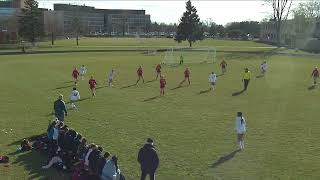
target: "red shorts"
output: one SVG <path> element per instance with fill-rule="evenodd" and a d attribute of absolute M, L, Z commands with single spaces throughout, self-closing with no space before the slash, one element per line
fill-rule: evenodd
<path fill-rule="evenodd" d="M 160 89 L 164 89 L 165 87 L 165 85 L 160 85 Z"/>
<path fill-rule="evenodd" d="M 92 90 L 96 89 L 96 87 L 94 86 L 90 86 L 91 91 Z"/>
<path fill-rule="evenodd" d="M 142 77 L 144 75 L 142 74 L 138 74 L 139 77 Z"/>
<path fill-rule="evenodd" d="M 185 76 L 185 78 L 189 78 L 189 76 Z"/>
<path fill-rule="evenodd" d="M 77 75 L 73 75 L 73 78 L 76 79 L 79 77 Z"/>
<path fill-rule="evenodd" d="M 162 71 L 157 71 L 158 74 L 162 73 L 160 72 Z"/>

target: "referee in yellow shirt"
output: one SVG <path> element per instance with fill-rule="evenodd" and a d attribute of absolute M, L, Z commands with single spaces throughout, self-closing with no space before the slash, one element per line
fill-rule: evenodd
<path fill-rule="evenodd" d="M 244 90 L 245 92 L 247 89 L 248 85 L 251 78 L 251 73 L 248 68 L 245 68 L 245 72 L 243 76 Z"/>

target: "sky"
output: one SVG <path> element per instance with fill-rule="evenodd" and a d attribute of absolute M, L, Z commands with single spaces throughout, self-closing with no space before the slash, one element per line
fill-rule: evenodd
<path fill-rule="evenodd" d="M 264 3 L 264 1 L 260 0 L 235 1 L 229 0 L 193 0 L 192 3 L 196 8 L 198 12 L 199 16 L 202 21 L 210 20 L 218 24 L 224 25 L 230 22 L 237 22 L 241 21 L 250 20 L 261 21 L 263 18 L 270 17 L 270 13 L 272 12 L 272 8 Z M 63 1 L 47 0 L 39 0 L 39 6 L 44 8 L 53 9 L 53 3 L 60 3 L 82 5 L 93 6 L 100 9 L 142 9 L 146 10 L 146 14 L 151 14 L 151 22 L 178 23 L 182 15 L 185 10 L 185 1 L 182 0 L 178 1 L 174 1 L 168 0 L 160 1 L 146 0 L 142 1 L 136 0 L 129 1 L 121 0 L 93 0 L 89 1 L 83 0 L 67 0 Z"/>

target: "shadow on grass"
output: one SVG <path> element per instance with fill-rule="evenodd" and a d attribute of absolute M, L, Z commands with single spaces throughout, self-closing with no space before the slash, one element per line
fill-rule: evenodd
<path fill-rule="evenodd" d="M 84 97 L 86 98 L 81 98 L 81 99 L 76 101 L 76 103 L 79 102 L 84 101 L 92 98 L 90 97 Z M 70 100 L 65 103 L 68 104 L 72 102 Z M 52 112 L 51 115 L 54 115 Z M 48 114 L 48 116 L 49 116 L 49 115 Z"/>
<path fill-rule="evenodd" d="M 211 91 L 211 89 L 206 89 L 208 90 L 203 90 L 198 93 L 198 94 L 202 94 L 207 93 Z"/>
<path fill-rule="evenodd" d="M 145 82 L 145 83 L 149 83 L 157 81 L 155 78 L 154 80 L 150 80 Z"/>
<path fill-rule="evenodd" d="M 64 88 L 67 88 L 74 87 L 74 83 L 73 85 L 70 85 L 58 87 L 52 90 L 66 89 Z"/>
<path fill-rule="evenodd" d="M 236 92 L 232 93 L 232 96 L 236 96 L 240 95 L 246 91 L 244 90 L 243 90 Z"/>
<path fill-rule="evenodd" d="M 119 89 L 124 89 L 129 88 L 135 86 L 136 86 L 136 84 L 132 84 L 130 85 L 124 86 Z"/>
<path fill-rule="evenodd" d="M 25 152 L 18 155 L 16 155 L 16 160 L 11 164 L 23 167 L 27 172 L 28 170 L 28 177 L 21 177 L 21 179 L 30 179 L 51 180 L 60 179 L 58 180 L 70 179 L 70 174 L 65 173 L 63 174 L 58 172 L 54 169 L 53 168 L 46 170 L 41 169 L 41 166 L 46 164 L 47 159 L 38 152 L 34 151 L 27 151 L 29 152 Z"/>
<path fill-rule="evenodd" d="M 6 146 L 14 146 L 18 145 L 20 148 L 20 144 L 24 138 L 25 139 L 26 139 L 30 141 L 34 141 L 40 137 L 44 136 L 47 134 L 45 133 L 38 135 L 33 135 L 29 137 L 22 138 L 11 143 Z"/>
<path fill-rule="evenodd" d="M 211 165 L 211 168 L 215 168 L 224 163 L 232 159 L 236 154 L 237 153 L 241 151 L 242 150 L 239 149 L 235 150 L 232 152 L 226 155 L 221 157 Z"/>
<path fill-rule="evenodd" d="M 160 98 L 159 94 L 158 96 L 153 96 L 155 97 L 148 98 L 142 101 L 145 102 L 146 102 L 154 100 L 158 98 Z"/>
<path fill-rule="evenodd" d="M 63 83 L 74 83 L 74 81 L 70 80 L 72 81 L 66 81 Z"/>
<path fill-rule="evenodd" d="M 97 89 L 101 89 L 109 86 L 106 85 L 105 86 L 101 86 L 96 88 Z"/>
<path fill-rule="evenodd" d="M 189 86 L 190 85 L 185 85 L 181 86 L 183 85 L 179 85 L 176 87 L 169 90 L 175 90 Z"/>
<path fill-rule="evenodd" d="M 313 86 L 308 87 L 308 90 L 313 90 L 317 87 L 315 85 L 311 85 Z"/>
<path fill-rule="evenodd" d="M 263 78 L 264 76 L 262 73 L 261 75 L 257 75 L 256 78 Z"/>
<path fill-rule="evenodd" d="M 219 77 L 224 75 L 226 74 L 221 74 L 217 75 L 217 77 Z"/>

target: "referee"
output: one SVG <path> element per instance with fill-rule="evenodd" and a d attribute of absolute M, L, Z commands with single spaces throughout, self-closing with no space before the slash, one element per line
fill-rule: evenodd
<path fill-rule="evenodd" d="M 244 84 L 244 91 L 246 91 L 251 78 L 251 73 L 248 68 L 245 68 L 245 73 L 243 75 L 243 80 L 242 80 Z"/>

